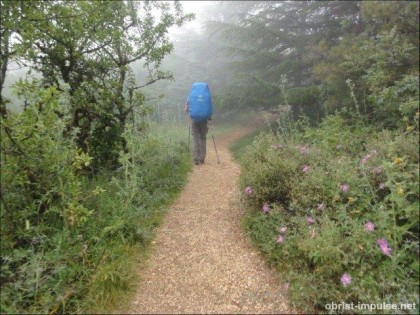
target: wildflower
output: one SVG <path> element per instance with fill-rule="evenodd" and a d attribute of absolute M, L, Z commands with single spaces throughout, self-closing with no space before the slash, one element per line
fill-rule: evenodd
<path fill-rule="evenodd" d="M 402 197 L 403 195 L 404 197 L 404 189 L 402 187 L 398 187 L 397 190 L 397 195 Z"/>
<path fill-rule="evenodd" d="M 379 188 L 379 189 L 383 189 L 387 186 L 386 185 L 385 183 L 380 183 Z"/>
<path fill-rule="evenodd" d="M 309 171 L 310 167 L 308 165 L 304 165 L 302 168 L 302 172 L 307 173 Z"/>
<path fill-rule="evenodd" d="M 377 151 L 376 150 L 372 150 L 371 152 L 362 158 L 361 162 L 362 164 L 366 164 L 368 161 L 368 160 L 377 155 Z"/>
<path fill-rule="evenodd" d="M 413 126 L 407 126 L 406 129 L 406 131 L 410 131 L 409 132 L 415 129 L 414 128 Z"/>
<path fill-rule="evenodd" d="M 372 222 L 368 221 L 368 222 L 364 224 L 364 229 L 367 231 L 374 231 L 375 227 L 375 226 Z"/>
<path fill-rule="evenodd" d="M 348 192 L 350 187 L 348 184 L 343 184 L 339 186 L 341 187 L 340 188 L 342 192 Z"/>
<path fill-rule="evenodd" d="M 336 147 L 337 150 L 340 150 L 343 146 L 341 144 L 337 144 Z"/>
<path fill-rule="evenodd" d="M 312 217 L 308 216 L 307 219 L 307 223 L 310 224 L 314 224 L 315 223 L 315 219 Z"/>
<path fill-rule="evenodd" d="M 388 245 L 388 241 L 387 243 L 386 239 L 378 239 L 377 242 L 378 245 L 381 246 L 386 246 Z"/>
<path fill-rule="evenodd" d="M 287 281 L 284 285 L 284 290 L 287 291 L 289 290 L 290 285 Z"/>
<path fill-rule="evenodd" d="M 247 186 L 244 191 L 246 195 L 251 195 L 253 191 L 251 187 L 249 186 Z"/>
<path fill-rule="evenodd" d="M 341 279 L 340 279 L 343 285 L 346 286 L 350 284 L 352 280 L 351 276 L 347 273 L 344 273 L 341 277 Z"/>
<path fill-rule="evenodd" d="M 387 256 L 391 256 L 391 254 L 392 250 L 390 246 L 389 248 L 389 245 L 385 246 L 385 245 L 381 246 L 378 247 L 380 247 L 383 254 Z"/>
<path fill-rule="evenodd" d="M 325 207 L 324 203 L 321 203 L 317 205 L 317 210 L 323 210 Z"/>
<path fill-rule="evenodd" d="M 390 256 L 392 250 L 388 243 L 386 239 L 379 239 L 376 241 L 384 255 Z"/>
<path fill-rule="evenodd" d="M 309 152 L 309 148 L 307 146 L 303 145 L 304 146 L 299 146 L 299 152 L 302 154 L 308 154 Z"/>
<path fill-rule="evenodd" d="M 266 203 L 264 203 L 262 209 L 262 210 L 264 213 L 268 213 L 270 210 L 269 205 Z"/>
<path fill-rule="evenodd" d="M 369 154 L 365 156 L 364 156 L 361 161 L 361 164 L 366 164 L 367 162 L 371 157 Z"/>
<path fill-rule="evenodd" d="M 399 157 L 396 157 L 393 162 L 393 163 L 397 165 L 402 163 L 403 161 L 403 159 Z"/>
<path fill-rule="evenodd" d="M 379 175 L 383 172 L 383 168 L 381 167 L 378 167 L 374 168 L 373 172 L 377 175 Z"/>
<path fill-rule="evenodd" d="M 279 235 L 276 241 L 279 245 L 280 244 L 283 243 L 285 239 L 284 236 L 280 235 Z"/>
<path fill-rule="evenodd" d="M 350 204 L 352 204 L 357 200 L 353 197 L 348 197 L 348 203 Z"/>

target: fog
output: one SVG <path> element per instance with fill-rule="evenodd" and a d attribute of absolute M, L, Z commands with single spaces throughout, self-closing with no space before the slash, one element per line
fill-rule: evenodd
<path fill-rule="evenodd" d="M 186 119 L 180 112 L 184 105 L 192 83 L 198 81 L 203 81 L 209 83 L 211 91 L 216 99 L 221 86 L 226 85 L 227 71 L 225 63 L 228 58 L 223 50 L 223 44 L 220 39 L 215 33 L 209 30 L 207 23 L 218 19 L 223 15 L 222 10 L 227 6 L 231 6 L 235 2 L 223 3 L 216 1 L 181 1 L 185 14 L 192 13 L 196 16 L 194 20 L 186 23 L 180 27 L 174 26 L 169 29 L 168 35 L 174 46 L 174 51 L 165 58 L 161 68 L 173 73 L 173 80 L 163 80 L 143 90 L 147 98 L 152 100 L 148 103 L 155 108 L 155 118 L 164 121 L 182 121 Z M 133 66 L 138 80 L 144 81 L 146 73 L 142 69 L 142 65 L 141 61 Z"/>
<path fill-rule="evenodd" d="M 157 69 L 173 75 L 173 79 L 166 79 L 147 85 L 151 79 L 142 59 L 130 64 L 138 86 L 148 85 L 139 91 L 144 94 L 147 104 L 155 110 L 154 119 L 180 121 L 182 116 L 180 112 L 193 82 L 203 81 L 209 84 L 214 100 L 216 118 L 223 120 L 244 112 L 264 110 L 273 111 L 281 105 L 291 105 L 297 116 L 303 113 L 318 122 L 326 109 L 331 112 L 344 105 L 341 95 L 348 92 L 346 70 L 338 74 L 341 65 L 340 56 L 346 56 L 347 47 L 354 44 L 353 38 L 357 38 L 356 45 L 364 46 L 363 41 L 374 33 L 388 32 L 396 25 L 407 25 L 407 30 L 402 29 L 402 34 L 407 37 L 406 41 L 412 45 L 407 51 L 418 52 L 418 39 L 413 31 L 418 25 L 418 19 L 408 20 L 403 23 L 386 10 L 379 12 L 366 3 L 364 10 L 367 17 L 379 14 L 373 21 L 378 24 L 372 28 L 362 22 L 362 2 L 355 1 L 181 1 L 185 13 L 195 13 L 195 19 L 180 26 L 171 26 L 166 34 L 174 49 L 157 65 Z M 25 70 L 9 70 L 5 87 L 5 96 L 10 95 L 10 86 Z M 387 1 L 383 6 L 396 10 L 401 6 L 415 6 L 406 2 L 397 5 Z M 379 21 L 387 21 L 383 29 Z M 18 68 L 11 62 L 10 69 Z M 359 56 L 356 50 L 352 58 Z M 419 59 L 413 54 L 413 62 Z M 337 49 L 344 52 L 336 53 Z"/>

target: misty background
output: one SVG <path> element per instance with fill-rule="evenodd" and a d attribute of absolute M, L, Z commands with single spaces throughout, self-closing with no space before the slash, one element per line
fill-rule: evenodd
<path fill-rule="evenodd" d="M 352 90 L 364 96 L 359 100 L 365 105 L 366 111 L 371 111 L 371 105 L 367 97 L 371 92 L 368 87 L 372 80 L 360 81 L 370 67 L 375 68 L 387 57 L 385 68 L 390 78 L 399 73 L 407 73 L 411 67 L 418 68 L 418 22 L 413 14 L 414 4 L 404 1 L 399 4 L 385 1 L 381 7 L 375 6 L 375 2 L 343 1 L 180 1 L 185 14 L 195 13 L 195 20 L 185 22 L 182 26 L 173 26 L 168 29 L 168 39 L 174 45 L 172 50 L 156 68 L 170 78 L 156 81 L 152 84 L 146 84 L 150 77 L 142 59 L 130 64 L 137 83 L 146 86 L 140 90 L 148 104 L 153 110 L 153 119 L 185 123 L 187 117 L 182 111 L 192 83 L 196 81 L 206 81 L 209 85 L 213 96 L 215 111 L 214 122 L 227 122 L 249 113 L 265 110 L 276 112 L 281 104 L 291 106 L 295 118 L 305 116 L 314 124 L 319 123 L 324 115 L 353 104 Z M 6 79 L 4 97 L 11 99 L 10 109 L 15 110 L 20 106 L 15 102 L 10 90 L 11 85 L 28 70 L 11 62 Z M 401 56 L 403 61 L 375 53 L 386 47 L 400 47 L 384 53 Z M 396 24 L 400 25 L 387 37 L 392 28 Z M 350 89 L 349 81 L 356 85 Z"/>

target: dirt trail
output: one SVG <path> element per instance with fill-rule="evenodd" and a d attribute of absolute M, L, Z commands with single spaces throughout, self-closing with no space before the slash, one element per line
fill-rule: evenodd
<path fill-rule="evenodd" d="M 230 143 L 249 132 L 247 129 L 238 129 L 215 139 L 221 163 L 218 164 L 211 136 L 208 135 L 206 164 L 195 166 L 183 191 L 167 213 L 163 222 L 159 228 L 152 253 L 142 274 L 138 290 L 126 313 L 184 313 L 241 313 L 267 313 L 272 314 L 287 313 L 291 310 L 286 306 L 283 289 L 276 273 L 268 268 L 263 259 L 250 244 L 240 225 L 241 218 L 243 214 L 238 204 L 239 195 L 238 188 L 239 166 L 234 162 L 228 149 Z"/>

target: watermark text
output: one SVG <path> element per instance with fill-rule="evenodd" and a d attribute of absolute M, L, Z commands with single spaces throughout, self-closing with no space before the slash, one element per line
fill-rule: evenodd
<path fill-rule="evenodd" d="M 333 302 L 325 304 L 325 310 L 334 310 L 338 311 L 345 310 L 366 310 L 370 311 L 383 310 L 415 310 L 417 306 L 416 307 L 416 303 L 385 303 L 387 302 L 379 303 L 353 303 L 355 302 L 348 303 L 342 302 L 338 303 Z"/>

